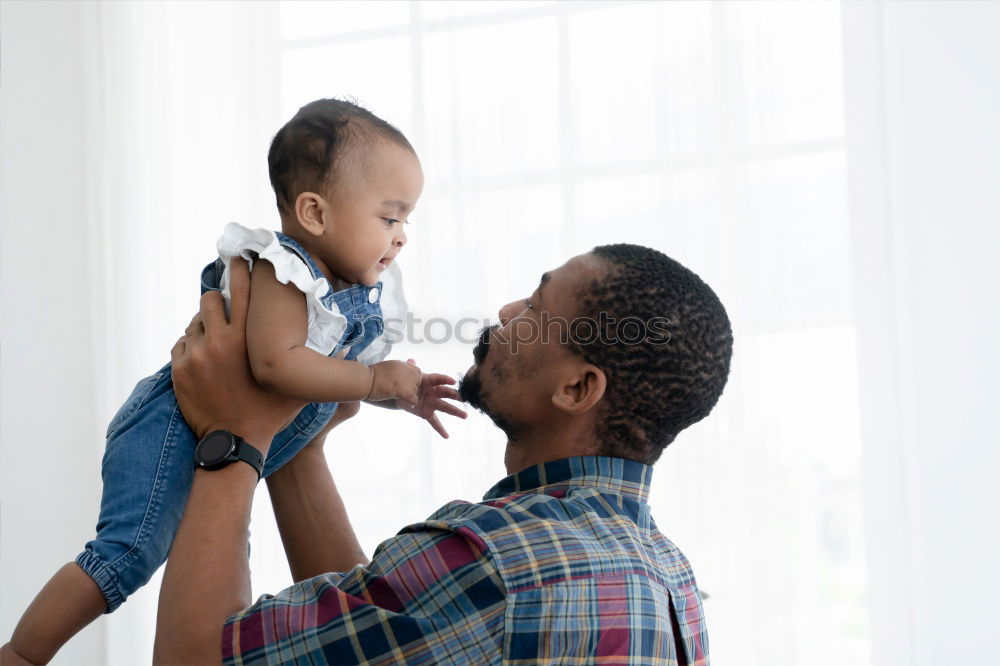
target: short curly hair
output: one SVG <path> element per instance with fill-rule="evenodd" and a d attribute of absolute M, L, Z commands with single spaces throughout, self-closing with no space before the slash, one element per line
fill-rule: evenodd
<path fill-rule="evenodd" d="M 268 154 L 269 175 L 279 211 L 283 214 L 291 214 L 298 195 L 308 191 L 321 193 L 338 184 L 337 174 L 345 156 L 355 147 L 372 144 L 378 138 L 387 139 L 415 153 L 411 144 L 398 129 L 353 101 L 323 98 L 304 105 L 273 137 Z"/>
<path fill-rule="evenodd" d="M 582 358 L 603 370 L 607 378 L 604 406 L 598 416 L 596 435 L 600 444 L 599 454 L 630 459 L 652 464 L 683 429 L 707 416 L 720 398 L 729 374 L 733 342 L 730 320 L 719 298 L 699 276 L 657 250 L 630 244 L 615 244 L 596 247 L 592 253 L 608 264 L 607 274 L 585 284 L 578 295 L 580 306 L 577 321 L 601 322 L 601 336 L 570 335 L 570 345 Z M 647 336 L 637 343 L 622 343 L 623 331 L 613 330 L 619 321 L 660 322 L 654 327 L 666 336 Z"/>

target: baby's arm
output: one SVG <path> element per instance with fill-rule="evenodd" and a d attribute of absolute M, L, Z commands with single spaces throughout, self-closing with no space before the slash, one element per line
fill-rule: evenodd
<path fill-rule="evenodd" d="M 388 361 L 368 367 L 359 362 L 327 357 L 306 347 L 308 320 L 305 297 L 295 286 L 277 282 L 272 264 L 264 260 L 255 262 L 251 275 L 251 294 L 246 328 L 248 355 L 255 378 L 260 385 L 270 391 L 309 402 L 344 402 L 367 399 L 384 399 L 400 397 L 416 403 L 421 371 L 414 366 L 397 361 Z"/>

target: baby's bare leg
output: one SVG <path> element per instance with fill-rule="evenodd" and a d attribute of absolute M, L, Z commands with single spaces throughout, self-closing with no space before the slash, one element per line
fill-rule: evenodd
<path fill-rule="evenodd" d="M 106 608 L 106 602 L 96 583 L 73 561 L 62 567 L 48 582 L 34 599 L 17 624 L 10 642 L 11 648 L 21 657 L 34 664 L 46 664 L 69 639 L 103 613 Z"/>

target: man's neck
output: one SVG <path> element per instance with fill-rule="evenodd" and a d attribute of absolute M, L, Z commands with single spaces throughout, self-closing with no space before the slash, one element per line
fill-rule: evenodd
<path fill-rule="evenodd" d="M 573 428 L 562 428 L 557 432 L 547 429 L 532 433 L 520 433 L 515 437 L 508 438 L 504 459 L 507 474 L 514 474 L 530 467 L 548 462 L 576 456 L 593 455 L 597 454 L 597 447 L 592 435 L 592 430 L 589 426 L 585 429 Z"/>

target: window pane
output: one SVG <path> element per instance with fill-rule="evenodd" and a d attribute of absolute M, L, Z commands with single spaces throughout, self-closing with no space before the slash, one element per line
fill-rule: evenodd
<path fill-rule="evenodd" d="M 732 180 L 726 187 L 726 225 L 721 231 L 731 254 L 732 265 L 740 267 L 739 280 L 733 283 L 734 290 L 728 305 L 748 329 L 756 330 L 824 326 L 853 321 L 850 281 L 850 239 L 848 225 L 845 176 L 846 170 L 844 151 L 832 152 L 751 163 L 732 167 L 725 176 Z"/>
<path fill-rule="evenodd" d="M 860 666 L 870 664 L 865 564 L 864 514 L 861 499 L 860 459 L 861 451 L 854 329 L 852 325 L 753 335 L 737 332 L 730 380 L 717 410 L 729 415 L 725 420 L 714 415 L 690 428 L 669 448 L 655 470 L 651 503 L 658 525 L 693 561 L 700 587 L 710 595 L 705 604 L 713 662 L 746 666 Z"/>
<path fill-rule="evenodd" d="M 840 137 L 844 134 L 840 45 L 841 35 L 839 3 L 811 2 L 807 3 L 756 2 L 722 4 L 725 34 L 721 36 L 727 48 L 727 67 L 731 72 L 727 87 L 729 91 L 727 103 L 732 105 L 742 128 L 736 139 L 741 143 L 752 146 L 781 142 Z"/>
<path fill-rule="evenodd" d="M 412 88 L 410 42 L 408 36 L 302 49 L 288 50 L 283 57 L 282 82 L 282 118 L 289 119 L 302 104 L 323 97 L 354 97 L 371 111 L 396 126 L 406 134 L 412 133 Z"/>
<path fill-rule="evenodd" d="M 347 0 L 325 1 L 294 1 L 284 0 L 278 4 L 281 36 L 286 39 L 312 38 L 402 25 L 410 21 L 410 8 L 408 3 L 403 1 L 351 1 Z"/>
<path fill-rule="evenodd" d="M 432 20 L 506 12 L 521 9 L 537 7 L 554 4 L 550 2 L 523 0 L 479 0 L 473 1 L 433 0 L 420 3 L 421 16 L 425 19 Z"/>
<path fill-rule="evenodd" d="M 556 20 L 544 18 L 505 24 L 462 28 L 445 32 L 433 32 L 425 35 L 423 57 L 423 91 L 428 185 L 439 183 L 467 183 L 504 176 L 524 177 L 531 173 L 556 168 L 559 162 L 559 91 Z"/>
<path fill-rule="evenodd" d="M 431 187 L 421 204 L 421 230 L 424 240 L 423 245 L 404 248 L 408 255 L 406 267 L 413 267 L 407 278 L 407 293 L 419 293 L 420 302 L 436 313 L 454 317 L 488 317 L 495 322 L 499 306 L 518 298 L 526 297 L 535 287 L 542 272 L 558 265 L 567 258 L 569 250 L 565 249 L 565 224 L 562 214 L 561 188 L 554 186 L 528 186 L 519 187 L 466 189 L 446 194 L 435 193 Z"/>
<path fill-rule="evenodd" d="M 572 14 L 569 21 L 570 110 L 573 120 L 572 161 L 586 165 L 613 165 L 656 161 L 667 155 L 686 154 L 709 149 L 715 140 L 715 80 L 712 68 L 711 3 L 640 3 Z"/>

